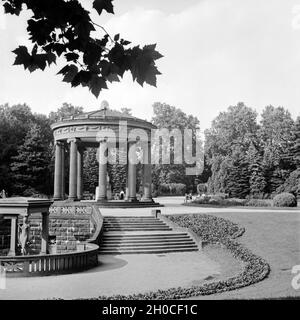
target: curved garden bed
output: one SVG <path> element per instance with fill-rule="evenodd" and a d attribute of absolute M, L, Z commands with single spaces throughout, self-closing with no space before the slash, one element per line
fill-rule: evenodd
<path fill-rule="evenodd" d="M 172 288 L 165 290 L 161 290 L 138 294 L 128 295 L 100 296 L 97 298 L 101 300 L 142 299 L 140 300 L 155 299 L 159 300 L 168 299 L 181 299 L 203 295 L 208 295 L 238 289 L 258 282 L 267 277 L 270 271 L 269 264 L 263 259 L 254 254 L 242 245 L 234 240 L 245 232 L 245 229 L 234 223 L 228 220 L 221 218 L 204 214 L 198 215 L 193 215 L 185 214 L 183 215 L 171 215 L 167 216 L 168 219 L 182 227 L 190 228 L 194 232 L 200 237 L 202 241 L 213 244 L 220 244 L 229 250 L 235 258 L 243 262 L 244 268 L 242 272 L 237 275 L 224 280 L 212 282 L 196 286 Z"/>

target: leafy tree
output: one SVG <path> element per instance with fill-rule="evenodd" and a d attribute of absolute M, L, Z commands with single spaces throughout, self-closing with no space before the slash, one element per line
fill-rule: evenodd
<path fill-rule="evenodd" d="M 67 102 L 63 103 L 62 107 L 58 108 L 57 111 L 53 112 L 54 111 L 50 112 L 49 117 L 51 123 L 58 121 L 62 118 L 66 118 L 74 115 L 78 115 L 83 113 L 83 107 L 79 106 L 75 106 L 69 103 L 65 103 Z"/>
<path fill-rule="evenodd" d="M 298 169 L 300 169 L 300 115 L 295 122 L 294 130 L 295 140 L 294 145 L 292 149 L 293 155 L 294 160 Z"/>
<path fill-rule="evenodd" d="M 160 129 L 165 128 L 169 130 L 178 129 L 183 133 L 184 129 L 193 129 L 193 141 L 197 140 L 196 132 L 199 128 L 199 120 L 195 117 L 191 115 L 188 115 L 179 108 L 163 103 L 157 102 L 153 104 L 153 109 L 154 115 L 152 118 L 152 123 Z M 155 165 L 155 178 L 153 179 L 158 185 L 164 183 L 183 183 L 187 185 L 188 191 L 192 188 L 195 192 L 197 183 L 195 181 L 195 176 L 186 176 L 186 168 L 190 165 L 184 164 L 175 164 L 173 160 L 174 160 L 174 139 L 171 139 L 170 144 L 170 151 L 171 164 L 163 164 Z"/>
<path fill-rule="evenodd" d="M 64 82 L 70 83 L 72 87 L 81 86 L 87 87 L 97 98 L 102 89 L 107 89 L 107 82 L 119 81 L 119 77 L 123 77 L 125 71 L 130 71 L 134 80 L 142 86 L 145 82 L 156 87 L 156 76 L 160 74 L 155 64 L 156 60 L 163 56 L 156 49 L 156 44 L 149 45 L 129 47 L 130 42 L 121 38 L 119 34 L 113 37 L 109 35 L 103 27 L 92 20 L 89 11 L 83 8 L 80 0 L 3 0 L 3 5 L 6 13 L 19 16 L 20 12 L 26 9 L 31 11 L 32 15 L 27 22 L 27 32 L 34 47 L 31 49 L 21 45 L 13 51 L 16 55 L 14 65 L 22 65 L 31 72 L 39 69 L 43 70 L 48 66 L 56 62 L 58 57 L 63 57 L 67 63 L 58 73 L 62 75 Z M 93 0 L 93 7 L 100 16 L 103 11 L 114 14 L 113 0 Z M 102 38 L 93 37 L 92 33 L 96 28 L 104 33 Z"/>
<path fill-rule="evenodd" d="M 123 107 L 122 109 L 121 107 L 121 111 L 123 114 L 130 115 L 131 117 L 132 113 L 132 109 L 131 108 Z"/>
<path fill-rule="evenodd" d="M 14 193 L 13 177 L 13 173 L 11 172 L 10 165 L 12 158 L 18 154 L 18 147 L 24 144 L 26 135 L 32 126 L 34 124 L 38 124 L 42 129 L 46 140 L 52 139 L 52 134 L 48 119 L 43 115 L 33 114 L 30 109 L 26 104 L 19 104 L 11 106 L 6 104 L 4 105 L 0 105 L 0 190 L 5 189 L 10 194 Z"/>
<path fill-rule="evenodd" d="M 262 117 L 260 129 L 258 135 L 262 144 L 262 149 L 264 150 L 263 165 L 265 172 L 265 177 L 267 185 L 266 191 L 269 193 L 273 193 L 288 177 L 291 172 L 296 169 L 293 155 L 291 151 L 294 143 L 295 139 L 292 129 L 294 126 L 294 122 L 289 112 L 282 107 L 278 107 L 276 108 L 270 105 L 266 107 L 262 113 Z"/>
<path fill-rule="evenodd" d="M 35 192 L 39 192 L 49 194 L 52 192 L 48 189 L 50 177 L 49 170 L 50 157 L 49 148 L 50 141 L 47 141 L 42 128 L 37 124 L 33 124 L 33 125 L 26 135 L 24 143 L 18 147 L 18 154 L 13 157 L 13 161 L 11 164 L 11 170 L 14 174 L 14 179 L 15 193 L 23 195 L 27 188 Z"/>
<path fill-rule="evenodd" d="M 228 193 L 236 197 L 245 197 L 249 191 L 249 178 L 250 180 L 249 163 L 246 154 L 250 146 L 258 144 L 257 134 L 258 126 L 256 121 L 257 113 L 252 109 L 246 106 L 241 102 L 234 106 L 230 106 L 227 111 L 221 113 L 213 120 L 211 128 L 205 131 L 206 142 L 205 146 L 207 162 L 211 167 L 212 176 L 209 180 L 208 187 L 210 193 Z"/>
<path fill-rule="evenodd" d="M 231 154 L 233 150 L 237 147 L 246 152 L 248 149 L 251 143 L 255 141 L 258 127 L 256 120 L 257 116 L 256 111 L 248 107 L 243 102 L 239 102 L 236 106 L 230 106 L 227 111 L 220 113 L 212 122 L 211 128 L 205 131 L 206 141 L 206 151 L 209 159 L 212 159 L 214 155 L 218 154 L 225 155 Z"/>

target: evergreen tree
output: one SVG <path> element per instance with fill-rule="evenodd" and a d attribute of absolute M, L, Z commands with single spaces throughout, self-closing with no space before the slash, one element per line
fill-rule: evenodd
<path fill-rule="evenodd" d="M 296 169 L 292 152 L 291 152 L 294 141 L 294 136 L 293 132 L 294 122 L 289 112 L 282 107 L 267 106 L 264 110 L 262 114 L 261 126 L 258 134 L 264 151 L 263 161 L 263 165 L 265 172 L 265 177 L 267 186 L 266 188 L 266 192 L 271 194 L 276 192 L 276 189 L 289 177 L 290 173 Z"/>
<path fill-rule="evenodd" d="M 264 174 L 262 166 L 262 158 L 254 144 L 251 144 L 248 151 L 247 156 L 247 160 L 249 164 L 250 180 L 249 179 L 250 189 L 250 193 L 251 197 L 256 198 L 262 198 L 266 185 Z"/>
<path fill-rule="evenodd" d="M 231 163 L 231 166 L 228 171 L 229 171 L 228 176 L 228 181 L 226 187 L 226 191 L 231 197 L 240 198 L 245 198 L 249 194 L 250 186 L 249 179 L 250 181 L 249 164 L 245 155 L 242 151 L 238 149 L 233 152 Z"/>
<path fill-rule="evenodd" d="M 13 161 L 11 164 L 11 170 L 14 175 L 15 193 L 29 195 L 38 192 L 50 194 L 49 186 L 50 174 L 49 169 L 51 158 L 50 142 L 46 138 L 42 129 L 38 124 L 33 124 L 31 128 L 26 135 L 25 140 L 23 145 L 19 146 L 17 155 L 13 157 Z"/>

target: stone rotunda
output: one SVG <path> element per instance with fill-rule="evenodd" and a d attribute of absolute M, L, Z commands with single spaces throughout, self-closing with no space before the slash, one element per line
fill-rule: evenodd
<path fill-rule="evenodd" d="M 157 206 L 160 204 L 153 202 L 151 191 L 151 130 L 157 128 L 152 124 L 144 120 L 116 111 L 111 110 L 107 108 L 72 116 L 67 118 L 62 118 L 52 125 L 55 145 L 54 201 L 78 201 L 83 200 L 83 153 L 86 148 L 98 148 L 99 162 L 99 175 L 98 190 L 95 201 L 101 206 L 151 206 Z M 126 196 L 124 201 L 110 200 L 107 199 L 107 160 L 108 148 L 121 148 L 127 151 L 126 156 L 123 164 L 127 167 L 126 188 Z M 142 151 L 143 176 L 141 177 L 143 182 L 143 195 L 140 201 L 136 198 L 137 190 L 137 172 L 136 168 L 137 162 L 136 148 L 142 145 Z M 65 200 L 65 152 L 69 147 L 69 191 L 68 198 Z"/>

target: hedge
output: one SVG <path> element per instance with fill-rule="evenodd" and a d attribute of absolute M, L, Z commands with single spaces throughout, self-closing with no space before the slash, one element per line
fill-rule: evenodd
<path fill-rule="evenodd" d="M 185 194 L 186 190 L 186 185 L 181 183 L 164 183 L 158 186 L 158 194 L 161 195 L 173 195 L 180 196 Z"/>
<path fill-rule="evenodd" d="M 169 299 L 182 299 L 204 295 L 208 295 L 238 289 L 258 282 L 267 277 L 270 271 L 269 264 L 263 259 L 257 256 L 239 243 L 233 240 L 245 233 L 245 229 L 230 221 L 225 219 L 204 214 L 202 215 L 190 215 L 186 214 L 182 215 L 166 216 L 172 221 L 182 227 L 187 227 L 196 233 L 202 240 L 212 244 L 220 244 L 226 247 L 232 253 L 234 257 L 238 259 L 244 263 L 244 268 L 242 272 L 236 276 L 231 277 L 225 280 L 213 282 L 197 286 L 172 288 L 164 290 L 153 291 L 146 293 L 127 295 L 100 296 L 96 299 L 105 300 L 142 300 L 155 299 L 160 300 Z"/>

